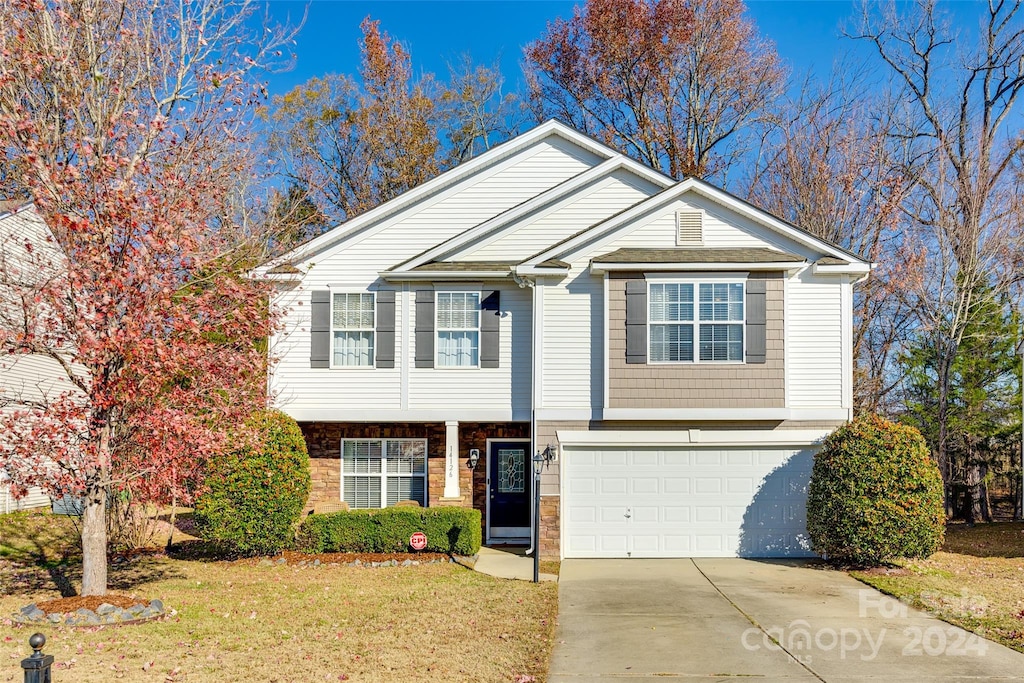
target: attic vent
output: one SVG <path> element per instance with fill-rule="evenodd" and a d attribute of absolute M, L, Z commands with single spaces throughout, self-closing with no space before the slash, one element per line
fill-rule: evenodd
<path fill-rule="evenodd" d="M 677 234 L 677 246 L 699 246 L 703 245 L 702 224 L 703 212 L 698 210 L 684 210 L 676 212 Z"/>

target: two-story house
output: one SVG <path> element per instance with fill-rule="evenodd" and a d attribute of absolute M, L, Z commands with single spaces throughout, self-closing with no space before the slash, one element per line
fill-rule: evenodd
<path fill-rule="evenodd" d="M 547 450 L 552 456 L 541 477 L 541 552 L 556 557 L 778 556 L 808 554 L 803 507 L 814 452 L 823 437 L 851 416 L 853 286 L 870 273 L 870 263 L 696 178 L 674 181 L 567 127 L 551 120 L 306 243 L 256 272 L 276 282 L 273 304 L 284 313 L 284 329 L 272 339 L 273 370 L 269 385 L 276 404 L 301 424 L 312 456 L 315 501 L 344 501 L 354 508 L 387 506 L 409 498 L 426 505 L 469 505 L 481 510 L 487 543 L 530 540 L 533 454 Z"/>

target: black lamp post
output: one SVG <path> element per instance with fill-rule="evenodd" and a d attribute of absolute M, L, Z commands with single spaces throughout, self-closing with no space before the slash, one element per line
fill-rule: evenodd
<path fill-rule="evenodd" d="M 540 478 L 545 464 L 551 460 L 553 448 L 549 445 L 542 451 L 535 453 L 533 460 L 534 469 L 533 502 L 533 583 L 539 583 L 540 532 Z"/>

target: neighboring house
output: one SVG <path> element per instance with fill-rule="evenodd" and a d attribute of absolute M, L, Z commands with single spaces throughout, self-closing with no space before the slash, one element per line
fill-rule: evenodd
<path fill-rule="evenodd" d="M 0 308 L 0 325 L 18 325 L 19 307 L 8 285 L 36 276 L 33 270 L 39 259 L 28 255 L 28 250 L 57 252 L 50 231 L 31 203 L 26 200 L 0 200 Z M 49 396 L 65 391 L 69 385 L 63 370 L 56 361 L 42 356 L 20 354 L 12 355 L 0 352 L 0 412 L 12 411 L 29 404 L 39 404 Z M 8 485 L 10 474 L 0 469 L 0 513 L 51 505 L 50 499 L 42 489 L 31 486 L 27 496 L 15 499 Z"/>
<path fill-rule="evenodd" d="M 672 180 L 552 120 L 322 235 L 256 271 L 277 283 L 273 304 L 286 312 L 284 330 L 272 339 L 273 371 L 269 384 L 276 404 L 300 423 L 309 446 L 314 484 L 311 503 L 346 501 L 352 508 L 386 506 L 407 498 L 429 505 L 473 506 L 482 512 L 486 542 L 530 541 L 531 456 L 546 450 L 553 455 L 541 480 L 541 552 L 550 557 L 784 556 L 809 554 L 803 510 L 813 454 L 824 436 L 852 416 L 852 286 L 870 273 L 870 263 L 698 179 Z"/>

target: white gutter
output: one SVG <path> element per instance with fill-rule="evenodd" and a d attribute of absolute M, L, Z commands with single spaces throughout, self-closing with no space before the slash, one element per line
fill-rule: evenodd
<path fill-rule="evenodd" d="M 764 262 L 746 263 L 738 262 L 720 263 L 672 263 L 654 262 L 632 263 L 591 263 L 590 269 L 592 273 L 597 274 L 616 271 L 702 271 L 759 271 L 798 270 L 806 266 L 806 262 L 788 262 Z"/>

